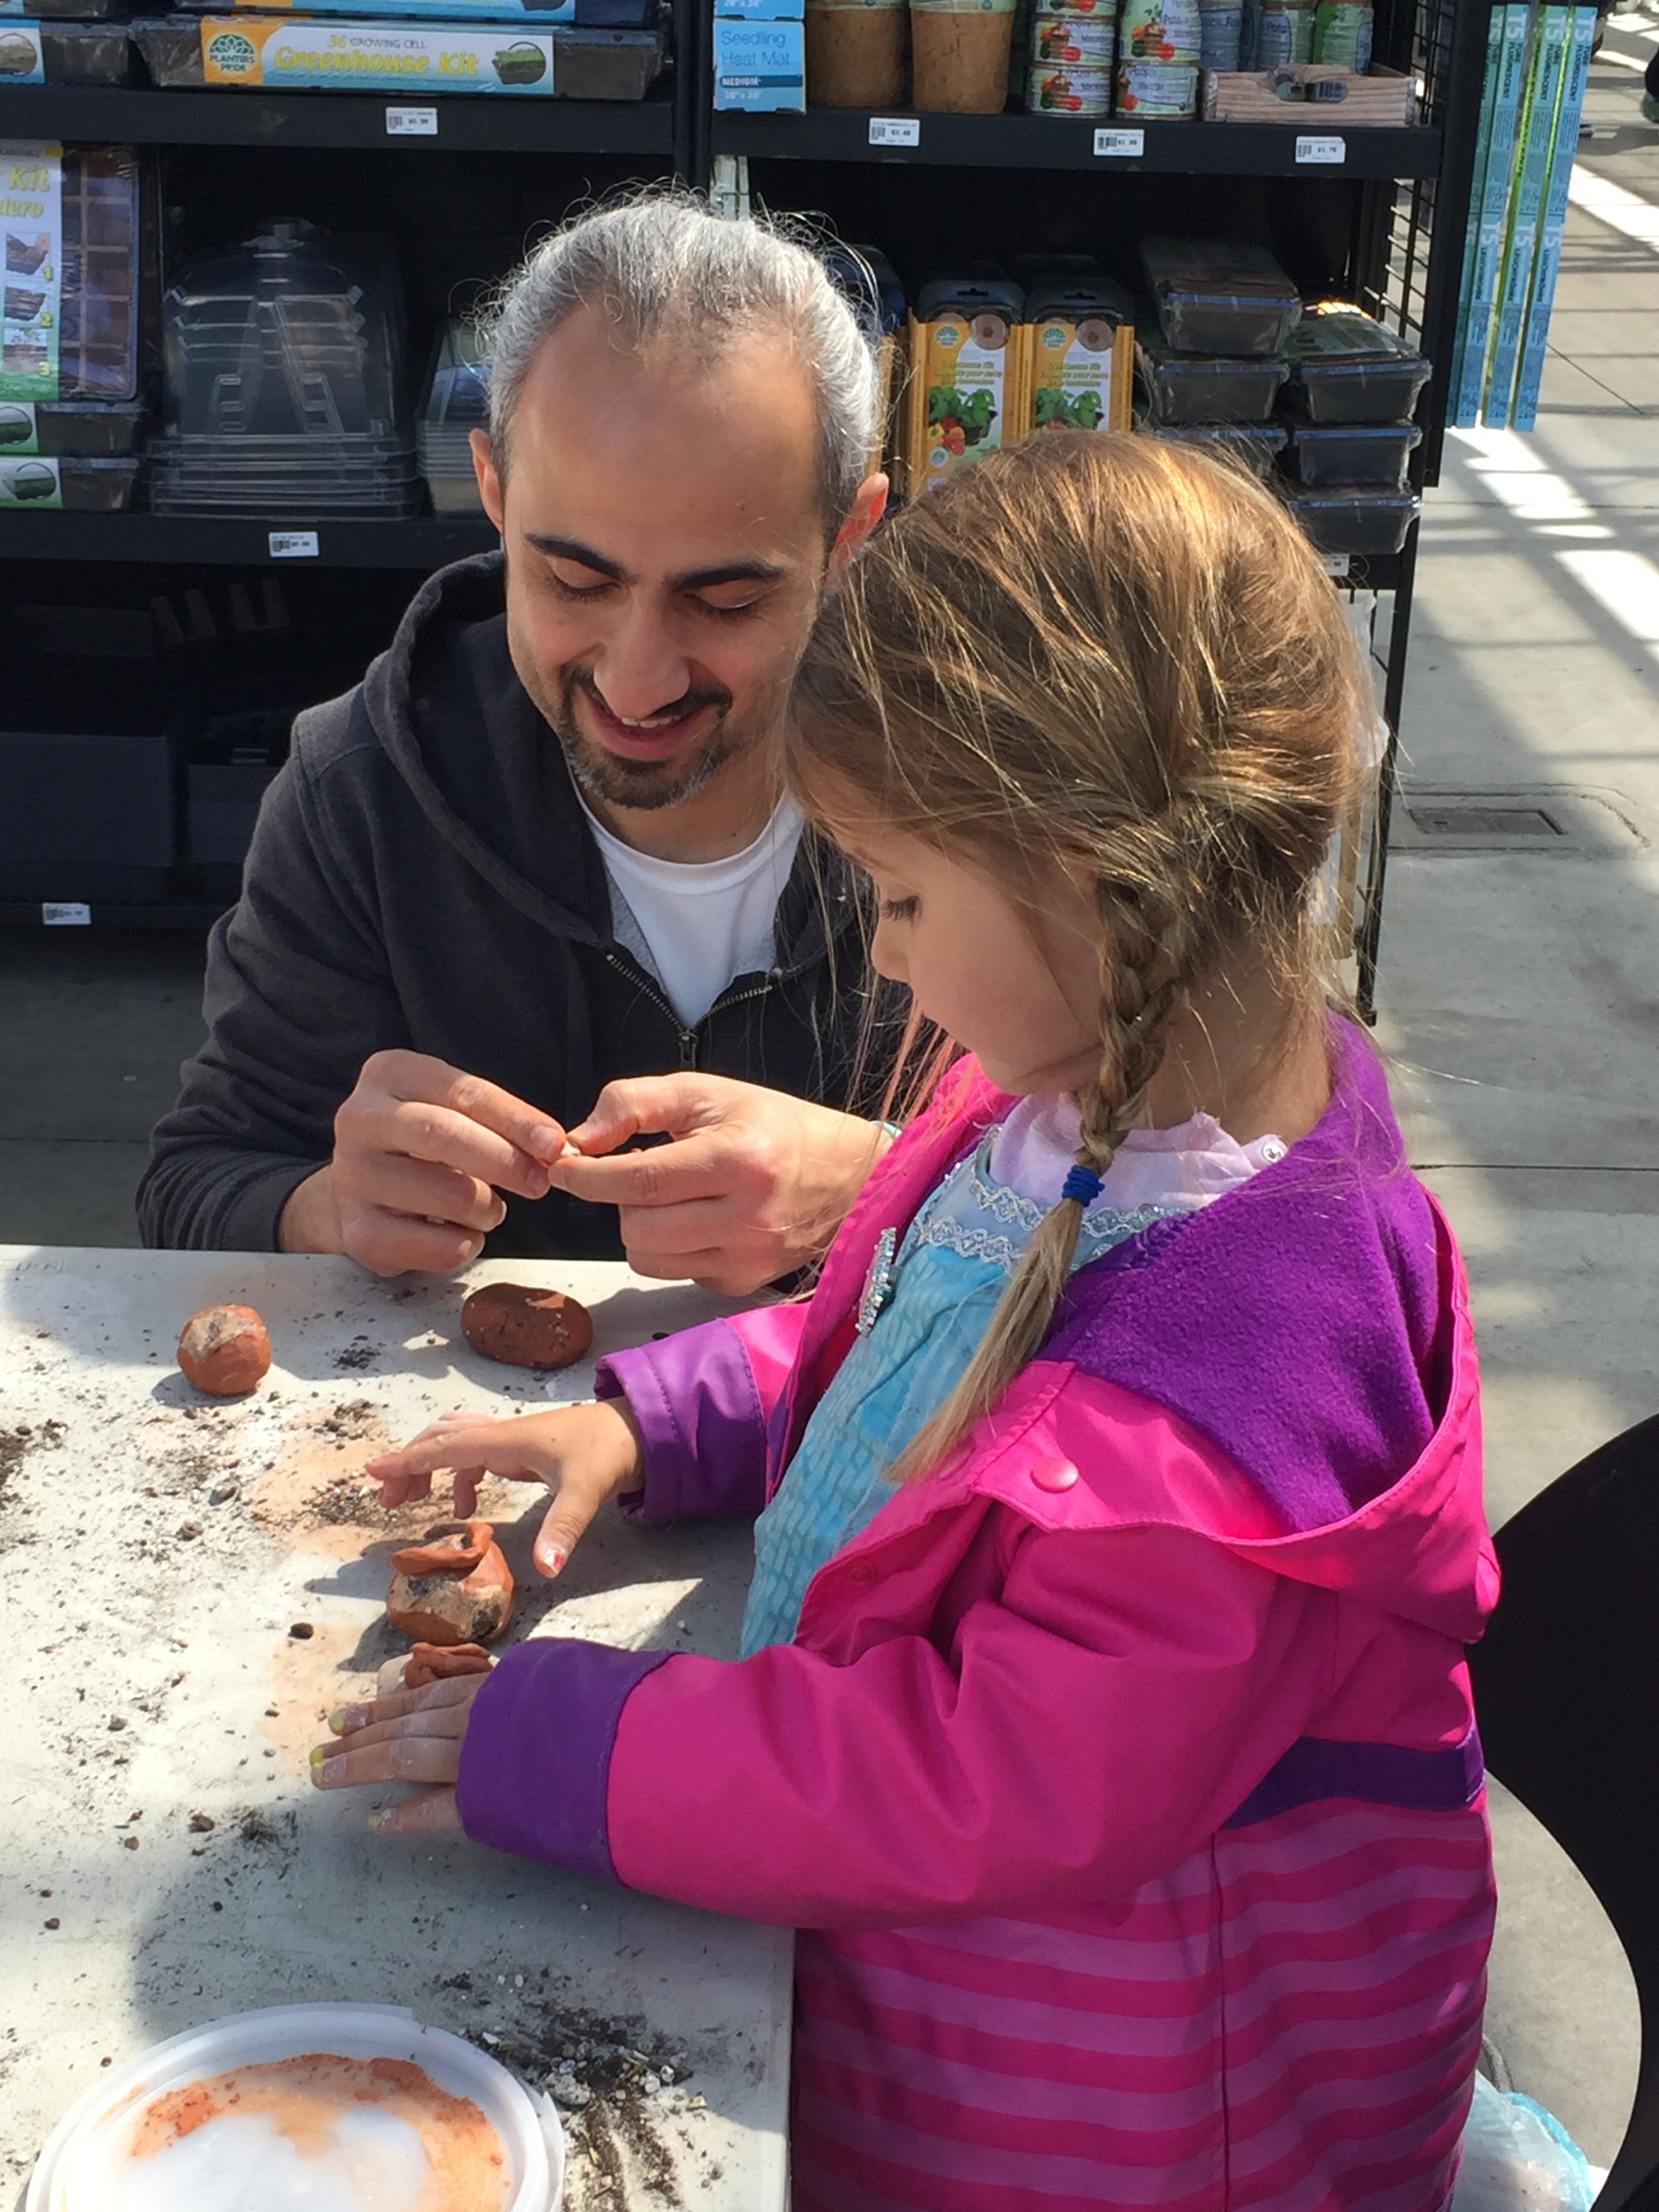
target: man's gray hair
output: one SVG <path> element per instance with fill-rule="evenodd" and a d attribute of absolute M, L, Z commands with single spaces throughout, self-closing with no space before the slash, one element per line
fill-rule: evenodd
<path fill-rule="evenodd" d="M 579 216 L 540 243 L 503 289 L 491 314 L 490 435 L 500 466 L 507 458 L 513 416 L 539 346 L 572 315 L 587 307 L 604 311 L 626 344 L 639 349 L 665 335 L 717 350 L 727 337 L 775 329 L 787 336 L 812 379 L 819 425 L 821 472 L 826 508 L 836 524 L 845 518 L 866 473 L 877 422 L 878 381 L 872 342 L 818 255 L 770 222 L 753 219 L 724 220 L 689 194 L 656 193 Z"/>

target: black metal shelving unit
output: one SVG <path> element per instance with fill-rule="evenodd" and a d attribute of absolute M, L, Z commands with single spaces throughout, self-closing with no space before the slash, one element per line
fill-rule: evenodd
<path fill-rule="evenodd" d="M 1377 0 L 1377 58 L 1418 80 L 1420 121 L 1408 128 L 1343 128 L 1339 110 L 1310 107 L 1282 125 L 1088 122 L 1026 115 L 966 116 L 823 110 L 779 116 L 713 113 L 710 0 L 673 0 L 674 71 L 653 98 L 639 105 L 447 97 L 436 102 L 436 133 L 410 137 L 388 129 L 388 100 L 366 95 L 21 87 L 0 88 L 0 139 L 125 143 L 152 149 L 165 251 L 232 240 L 247 216 L 289 212 L 395 231 L 417 276 L 414 305 L 430 325 L 461 280 L 495 276 L 548 220 L 625 179 L 677 177 L 706 185 L 720 161 L 741 160 L 756 203 L 825 217 L 844 237 L 880 245 L 900 260 L 922 251 L 1087 250 L 1122 263 L 1135 239 L 1154 227 L 1265 238 L 1299 280 L 1346 292 L 1419 341 L 1437 370 L 1420 410 L 1425 438 L 1413 459 L 1419 488 L 1437 479 L 1490 0 Z M 89 601 L 143 603 L 146 592 L 349 568 L 382 590 L 490 543 L 483 518 L 440 515 L 402 523 L 349 519 L 173 517 L 139 513 L 0 515 L 0 597 L 85 588 Z M 1391 732 L 1358 933 L 1362 1004 L 1372 1002 L 1416 552 L 1415 528 L 1399 556 L 1349 562 L 1345 583 L 1382 595 L 1383 709 Z M 197 922 L 213 910 L 185 880 L 165 908 L 95 908 L 94 919 L 120 926 Z M 872 143 L 872 125 L 912 121 L 914 144 Z M 0 902 L 0 921 L 39 918 L 33 908 Z M 295 557 L 292 532 L 310 529 L 317 541 Z"/>

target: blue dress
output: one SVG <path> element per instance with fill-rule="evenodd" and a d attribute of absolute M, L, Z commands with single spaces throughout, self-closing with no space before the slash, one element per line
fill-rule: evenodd
<path fill-rule="evenodd" d="M 883 1232 L 860 1310 L 858 1337 L 809 1421 L 794 1458 L 756 1525 L 756 1568 L 743 1620 L 742 1654 L 793 1639 L 807 1587 L 818 1570 L 868 1524 L 894 1491 L 884 1473 L 944 1403 L 971 1360 L 1018 1260 L 1048 1209 L 991 1176 L 994 1132 L 943 1177 L 896 1249 L 893 1231 Z M 1160 1218 L 1194 1211 L 1202 1200 L 1147 1205 L 1121 1212 L 1103 1195 L 1085 1212 L 1073 1267 L 1083 1266 Z"/>

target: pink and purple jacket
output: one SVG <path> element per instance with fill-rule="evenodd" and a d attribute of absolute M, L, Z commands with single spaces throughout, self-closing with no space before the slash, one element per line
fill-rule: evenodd
<path fill-rule="evenodd" d="M 1482 1508 L 1476 1364 L 1461 1266 L 1449 1228 L 1406 1165 L 1379 1066 L 1358 1031 L 1337 1026 L 1331 1105 L 1285 1158 L 1204 1212 L 1159 1223 L 1078 1273 L 1042 1354 L 939 1473 L 899 1492 L 812 1581 L 795 1639 L 738 1662 L 542 1639 L 509 1651 L 474 1706 L 459 1779 L 464 1825 L 476 1839 L 701 1906 L 799 1929 L 793 2158 L 794 2212 L 1079 2212 L 1101 2206 L 1437 2212 L 1449 2197 L 1480 2035 L 1493 1899 L 1482 1771 L 1463 1655 L 1497 1595 Z M 904 1226 L 943 1174 L 1010 1106 L 967 1061 L 889 1154 L 836 1242 L 811 1304 L 770 1307 L 610 1358 L 601 1389 L 626 1393 L 647 1444 L 641 1520 L 758 1511 L 841 1358 L 879 1231 Z"/>

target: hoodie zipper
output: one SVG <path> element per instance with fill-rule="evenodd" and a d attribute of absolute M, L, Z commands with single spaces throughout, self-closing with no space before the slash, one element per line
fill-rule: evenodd
<path fill-rule="evenodd" d="M 675 1027 L 678 1041 L 680 1069 L 684 1072 L 695 1071 L 698 1063 L 699 1032 L 714 1014 L 768 995 L 775 976 L 733 994 L 730 990 L 718 998 L 696 1029 L 687 1028 L 654 980 L 609 950 L 604 955 L 608 964 L 641 989 Z"/>

